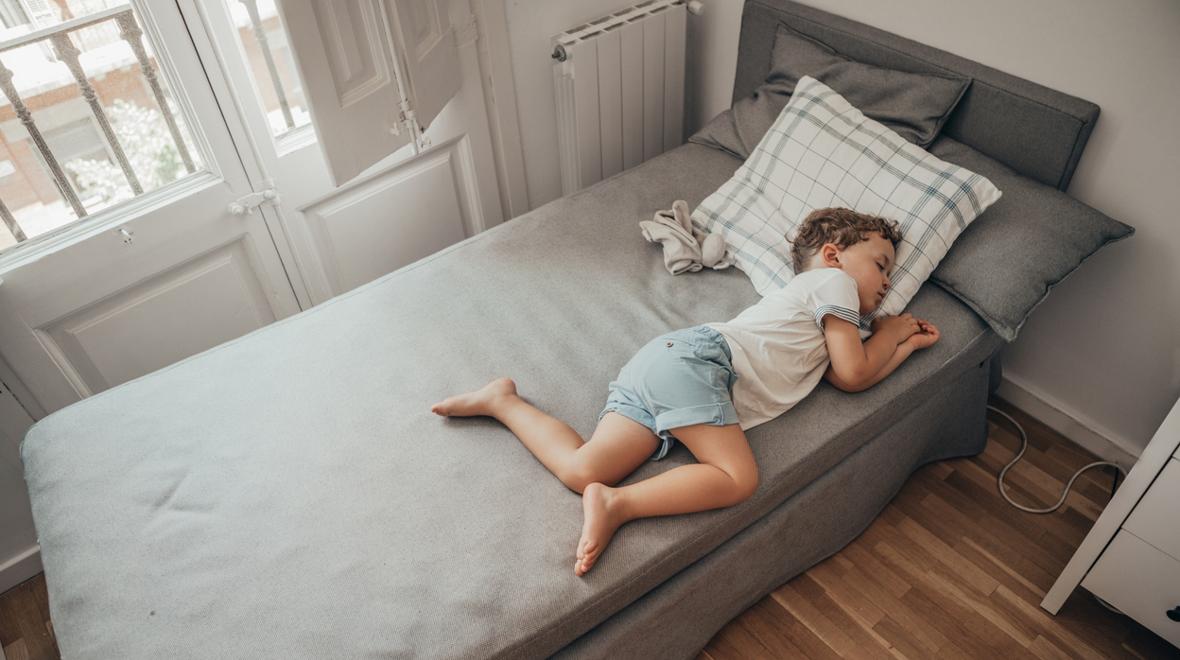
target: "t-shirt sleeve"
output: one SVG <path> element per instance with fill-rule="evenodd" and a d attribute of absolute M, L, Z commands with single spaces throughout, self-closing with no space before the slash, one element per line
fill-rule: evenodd
<path fill-rule="evenodd" d="M 860 326 L 859 303 L 859 298 L 855 281 L 850 276 L 838 271 L 819 282 L 812 291 L 810 297 L 814 318 L 821 331 L 823 330 L 823 317 L 830 314 L 849 322 L 858 327 Z"/>

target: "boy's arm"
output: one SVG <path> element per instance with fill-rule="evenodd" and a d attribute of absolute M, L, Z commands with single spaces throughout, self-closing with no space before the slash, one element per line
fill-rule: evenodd
<path fill-rule="evenodd" d="M 893 354 L 879 371 L 867 381 L 858 385 L 842 382 L 835 374 L 830 364 L 825 376 L 832 384 L 843 391 L 852 392 L 859 392 L 869 388 L 881 381 L 889 375 L 914 352 L 913 346 L 908 342 L 904 342 L 896 346 Z"/>
<path fill-rule="evenodd" d="M 868 388 L 892 372 L 913 350 L 903 349 L 894 332 L 876 332 L 867 341 L 862 342 L 856 325 L 833 315 L 826 315 L 824 319 L 824 334 L 831 363 L 825 375 L 832 384 L 842 390 L 854 392 Z"/>

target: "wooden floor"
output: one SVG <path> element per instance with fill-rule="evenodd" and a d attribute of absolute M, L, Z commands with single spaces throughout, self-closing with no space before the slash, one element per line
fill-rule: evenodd
<path fill-rule="evenodd" d="M 1179 651 L 1131 620 L 1107 610 L 1083 590 L 1076 591 L 1055 618 L 1039 608 L 1039 603 L 1110 497 L 1111 475 L 1095 469 L 1078 480 L 1064 507 L 1051 515 L 1026 514 L 1008 506 L 997 494 L 995 476 L 1017 449 L 1020 441 L 1001 418 L 993 415 L 988 445 L 980 456 L 931 464 L 918 470 L 875 522 L 849 546 L 773 592 L 723 628 L 699 655 L 698 660 L 724 660 L 754 658 L 858 658 L 862 657 L 955 658 L 1153 658 L 1180 657 Z M 1067 477 L 1094 457 L 1004 402 L 996 399 L 993 404 L 1015 416 L 1029 432 L 1030 448 L 1024 461 L 1009 473 L 1010 491 L 1039 505 L 1055 502 Z M 0 596 L 0 644 L 8 660 L 58 658 L 42 574 Z"/>

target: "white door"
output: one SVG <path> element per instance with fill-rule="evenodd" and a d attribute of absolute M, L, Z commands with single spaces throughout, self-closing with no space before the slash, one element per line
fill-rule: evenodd
<path fill-rule="evenodd" d="M 216 56 L 231 83 L 243 121 L 248 127 L 248 155 L 272 182 L 279 198 L 277 206 L 260 209 L 284 228 L 297 268 L 296 290 L 305 304 L 316 304 L 502 222 L 502 215 L 475 41 L 477 31 L 468 0 L 339 0 L 330 4 L 308 0 L 289 0 L 277 8 L 273 0 L 214 0 L 200 5 L 200 17 L 216 38 Z M 422 136 L 401 120 L 403 94 L 419 102 L 411 109 L 418 122 L 429 125 Z M 293 55 L 292 40 L 298 40 L 298 56 Z"/>
<path fill-rule="evenodd" d="M 73 44 L 81 51 L 78 81 L 67 77 L 74 71 L 51 61 L 46 76 L 67 76 L 66 94 L 94 100 L 113 115 L 119 102 L 105 92 L 112 80 L 143 76 L 141 104 L 153 108 L 150 91 L 168 107 L 192 169 L 152 191 L 143 183 L 155 175 L 108 141 L 95 152 L 100 173 L 107 167 L 116 175 L 127 162 L 143 192 L 126 201 L 108 198 L 103 209 L 9 248 L 0 257 L 0 354 L 34 398 L 24 407 L 44 414 L 292 314 L 300 308 L 275 245 L 286 246 L 280 227 L 268 226 L 259 211 L 234 215 L 226 209 L 253 190 L 231 136 L 233 114 L 217 103 L 226 86 L 215 67 L 203 68 L 197 46 L 208 47 L 206 34 L 186 24 L 180 8 L 193 13 L 193 0 L 166 2 L 133 1 L 133 22 L 115 0 L 93 15 L 79 15 L 47 30 L 34 25 L 16 40 L 31 39 L 77 27 L 66 42 L 28 44 L 25 56 L 0 42 L 0 59 L 20 82 L 22 63 L 49 53 L 66 62 L 71 54 L 47 50 Z M 72 202 L 83 206 L 102 191 L 82 187 L 86 170 L 74 168 L 75 176 L 64 184 Z M 65 110 L 32 107 L 24 129 L 31 137 L 37 123 L 49 122 Z M 71 131 L 97 122 L 101 135 L 108 132 L 97 111 L 82 104 L 82 123 L 68 125 Z M 73 149 L 75 132 L 46 133 L 42 141 Z M 112 73 L 101 68 L 117 58 L 135 58 Z M 142 39 L 116 31 L 134 30 L 141 27 Z M 38 91 L 26 79 L 22 84 L 30 96 Z M 114 124 L 116 137 L 127 127 Z"/>

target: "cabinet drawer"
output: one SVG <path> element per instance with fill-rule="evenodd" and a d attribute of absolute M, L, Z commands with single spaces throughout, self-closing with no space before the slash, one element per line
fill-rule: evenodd
<path fill-rule="evenodd" d="M 1167 618 L 1167 611 L 1180 605 L 1180 562 L 1151 546 L 1124 529 L 1120 530 L 1082 582 L 1084 587 L 1173 644 L 1180 647 L 1180 623 Z"/>
<path fill-rule="evenodd" d="M 1135 507 L 1123 527 L 1145 541 L 1180 561 L 1180 460 L 1170 459 L 1140 501 Z"/>

